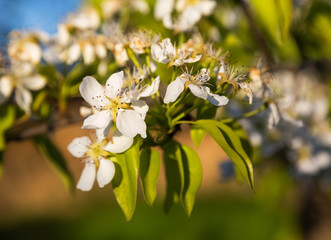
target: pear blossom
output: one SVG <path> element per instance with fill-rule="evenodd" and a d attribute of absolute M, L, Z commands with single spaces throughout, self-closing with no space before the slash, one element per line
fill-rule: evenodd
<path fill-rule="evenodd" d="M 87 30 L 84 34 L 78 34 L 72 37 L 70 41 L 66 46 L 62 46 L 62 51 L 60 48 L 60 58 L 68 64 L 71 64 L 77 61 L 82 56 L 85 64 L 88 65 L 93 63 L 97 59 L 102 59 L 106 58 L 107 54 L 107 50 L 106 41 L 105 37 L 102 35 L 98 35 Z"/>
<path fill-rule="evenodd" d="M 103 16 L 107 19 L 111 18 L 113 15 L 120 11 L 123 7 L 130 6 L 131 9 L 139 12 L 143 14 L 147 14 L 149 11 L 149 7 L 146 1 L 142 0 L 105 0 L 101 2 L 101 8 Z"/>
<path fill-rule="evenodd" d="M 42 42 L 49 42 L 49 37 L 46 33 L 41 31 L 29 32 L 22 32 L 14 31 L 10 33 L 10 41 L 8 45 L 8 54 L 12 61 L 28 63 L 33 65 L 37 65 L 40 61 L 42 57 L 42 50 L 40 44 Z"/>
<path fill-rule="evenodd" d="M 73 13 L 68 16 L 66 24 L 71 27 L 73 27 L 82 30 L 92 29 L 96 29 L 99 27 L 100 23 L 100 18 L 98 13 L 96 9 L 91 6 L 86 5 L 82 8 L 77 11 L 78 12 Z"/>
<path fill-rule="evenodd" d="M 189 49 L 183 48 L 176 49 L 172 44 L 169 38 L 165 38 L 161 42 L 152 44 L 151 49 L 152 56 L 155 61 L 162 63 L 169 63 L 169 67 L 173 65 L 177 66 L 181 66 L 185 63 L 193 63 L 198 61 L 201 59 L 202 55 L 193 55 L 193 51 L 190 47 Z"/>
<path fill-rule="evenodd" d="M 160 37 L 158 34 L 152 34 L 152 32 L 144 31 L 138 31 L 131 33 L 129 37 L 130 39 L 130 43 L 129 45 L 132 50 L 136 53 L 138 54 L 142 54 L 146 52 L 146 49 L 150 48 L 152 44 L 154 44 L 158 42 Z"/>
<path fill-rule="evenodd" d="M 237 92 L 239 88 L 243 90 L 245 92 L 249 99 L 249 104 L 252 104 L 253 100 L 253 92 L 248 82 L 246 82 L 247 76 L 242 72 L 243 70 L 243 66 L 239 69 L 236 65 L 232 65 L 228 66 L 225 62 L 222 62 L 220 66 L 215 68 L 214 70 L 216 74 L 217 78 L 217 86 L 220 87 L 223 83 L 227 83 L 232 85 L 233 87 L 233 92 L 234 96 Z"/>
<path fill-rule="evenodd" d="M 5 101 L 11 96 L 12 92 L 16 93 L 14 96 L 17 104 L 27 113 L 31 112 L 30 111 L 30 106 L 32 102 L 32 95 L 30 91 L 34 91 L 42 89 L 46 84 L 46 79 L 42 75 L 38 74 L 35 70 L 30 64 L 25 63 L 19 63 L 15 62 L 17 63 L 12 63 L 11 67 L 8 73 L 0 77 L 0 104 Z"/>
<path fill-rule="evenodd" d="M 180 0 L 176 1 L 176 3 L 172 0 L 171 1 L 165 0 L 159 0 L 156 2 L 154 14 L 156 19 L 162 20 L 165 27 L 180 32 L 188 31 L 200 20 L 202 16 L 206 16 L 210 15 L 216 6 L 216 2 L 211 0 L 196 0 L 198 1 Z M 179 13 L 177 19 L 172 19 L 172 13 L 174 9 Z"/>
<path fill-rule="evenodd" d="M 208 101 L 214 105 L 218 106 L 222 106 L 228 103 L 229 99 L 224 96 L 220 96 L 216 94 L 211 93 L 209 87 L 205 86 L 207 82 L 210 78 L 210 69 L 203 68 L 196 76 L 192 76 L 189 74 L 183 74 L 175 79 L 175 80 L 168 85 L 166 93 L 164 99 L 164 103 L 174 102 L 185 88 L 189 88 L 192 94 L 198 97 Z"/>
<path fill-rule="evenodd" d="M 110 153 L 120 153 L 125 151 L 131 146 L 133 142 L 133 138 L 131 138 L 124 136 L 117 131 L 113 135 L 111 143 L 105 139 L 99 138 L 92 143 L 90 139 L 86 137 L 75 138 L 68 146 L 68 151 L 75 157 L 80 158 L 84 158 L 85 166 L 76 187 L 83 191 L 90 191 L 96 178 L 100 188 L 102 188 L 109 183 L 110 183 L 114 176 L 115 172 L 115 167 L 112 161 L 106 158 Z"/>
<path fill-rule="evenodd" d="M 123 71 L 120 71 L 111 75 L 107 81 L 105 87 L 101 86 L 94 78 L 89 76 L 84 78 L 80 86 L 80 92 L 82 96 L 92 107 L 98 111 L 98 112 L 91 115 L 84 121 L 82 128 L 87 129 L 104 129 L 113 123 L 115 123 L 118 130 L 124 135 L 128 137 L 134 137 L 139 133 L 144 139 L 146 136 L 146 129 L 147 127 L 144 119 L 149 107 L 144 101 L 139 99 L 141 96 L 139 92 L 135 91 L 135 89 L 130 89 L 125 86 L 124 75 Z"/>

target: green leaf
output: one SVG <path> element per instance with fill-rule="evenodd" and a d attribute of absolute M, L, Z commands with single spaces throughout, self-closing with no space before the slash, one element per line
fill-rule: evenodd
<path fill-rule="evenodd" d="M 0 178 L 1 178 L 3 171 L 3 155 L 5 147 L 6 142 L 5 133 L 7 129 L 8 129 L 14 124 L 15 120 L 15 109 L 13 106 L 9 105 L 4 105 L 0 106 Z"/>
<path fill-rule="evenodd" d="M 113 190 L 117 201 L 123 212 L 127 221 L 131 220 L 132 217 L 135 210 L 137 194 L 137 181 L 139 162 L 139 144 L 136 140 L 132 147 L 125 152 L 117 155 L 111 159 L 115 165 L 115 175 L 112 181 Z"/>
<path fill-rule="evenodd" d="M 213 105 L 208 103 L 209 104 L 204 104 L 200 106 L 197 110 L 197 119 L 211 119 L 215 117 L 217 109 L 217 107 Z"/>
<path fill-rule="evenodd" d="M 195 200 L 195 196 L 201 184 L 202 178 L 202 166 L 198 154 L 191 148 L 187 146 L 181 145 L 182 161 L 184 173 L 184 186 L 182 194 L 182 203 L 185 211 L 188 216 L 190 216 L 194 205 Z"/>
<path fill-rule="evenodd" d="M 180 199 L 184 184 L 184 172 L 182 162 L 182 157 L 181 150 L 178 143 L 174 141 L 171 141 L 163 146 L 164 161 L 166 177 L 167 184 L 166 191 L 165 208 L 165 212 L 169 212 L 173 204 L 177 202 Z"/>
<path fill-rule="evenodd" d="M 9 105 L 4 105 L 0 106 L 0 134 L 4 133 L 4 132 L 12 126 L 15 120 L 15 109 L 13 106 Z M 0 144 L 0 148 L 1 150 L 1 146 Z"/>
<path fill-rule="evenodd" d="M 202 128 L 211 135 L 221 148 L 225 151 L 228 156 L 235 164 L 241 173 L 252 188 L 254 188 L 253 171 L 252 165 L 250 159 L 244 149 L 240 140 L 240 136 L 228 126 L 223 123 L 213 120 L 198 120 L 195 124 Z"/>
<path fill-rule="evenodd" d="M 278 9 L 277 10 L 279 25 L 282 40 L 285 41 L 288 37 L 289 34 L 292 17 L 292 1 L 286 0 L 276 0 L 275 3 Z"/>
<path fill-rule="evenodd" d="M 156 150 L 152 149 L 145 149 L 141 152 L 140 159 L 140 164 L 139 168 L 140 178 L 141 183 L 144 196 L 146 201 L 149 205 L 153 205 L 157 192 L 156 188 L 159 177 L 160 171 L 161 161 L 159 153 Z"/>
<path fill-rule="evenodd" d="M 247 154 L 251 160 L 252 161 L 254 162 L 254 150 L 248 139 L 246 132 L 238 122 L 231 122 L 233 123 L 229 124 L 230 128 L 237 134 L 240 139 L 242 146 Z"/>
<path fill-rule="evenodd" d="M 74 183 L 73 178 L 66 164 L 66 163 L 65 159 L 61 153 L 51 140 L 50 138 L 44 135 L 40 135 L 35 137 L 34 138 L 34 142 L 37 148 L 41 154 L 47 161 L 54 170 L 59 174 L 61 179 L 65 186 L 69 189 L 73 189 Z"/>
<path fill-rule="evenodd" d="M 289 34 L 290 27 L 292 18 L 292 1 L 286 0 L 271 0 L 267 1 L 263 0 L 250 0 L 251 3 L 254 10 L 254 14 L 259 22 L 260 25 L 265 29 L 275 42 L 279 44 L 286 40 Z"/>
<path fill-rule="evenodd" d="M 206 131 L 203 130 L 199 128 L 192 127 L 190 130 L 190 134 L 193 142 L 197 149 L 198 148 L 199 148 L 201 142 L 205 136 L 206 135 Z"/>

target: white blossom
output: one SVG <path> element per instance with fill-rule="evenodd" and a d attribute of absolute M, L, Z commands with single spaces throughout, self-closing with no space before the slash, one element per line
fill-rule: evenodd
<path fill-rule="evenodd" d="M 83 170 L 79 180 L 77 184 L 77 188 L 83 191 L 90 191 L 96 178 L 100 189 L 109 183 L 110 183 L 114 176 L 115 172 L 115 168 L 113 162 L 106 157 L 111 153 L 120 153 L 125 151 L 130 148 L 133 142 L 133 138 L 130 138 L 122 135 L 119 131 L 115 131 L 111 141 L 109 142 L 105 139 L 99 137 L 92 143 L 88 137 L 84 137 L 76 138 L 68 145 L 68 151 L 75 157 L 80 158 L 84 158 L 85 166 Z"/>
<path fill-rule="evenodd" d="M 134 94 L 133 90 L 131 90 L 124 88 L 124 73 L 122 71 L 112 74 L 107 81 L 105 87 L 101 86 L 93 77 L 85 77 L 80 86 L 80 91 L 83 98 L 93 107 L 98 110 L 98 112 L 88 117 L 84 122 L 82 128 L 91 129 L 104 129 L 113 122 L 115 123 L 119 131 L 124 135 L 129 137 L 133 137 L 139 134 L 144 138 L 146 137 L 146 123 L 143 121 L 148 110 L 148 106 L 143 100 L 139 100 L 139 93 L 137 98 L 133 98 Z"/>
<path fill-rule="evenodd" d="M 165 38 L 161 42 L 152 44 L 151 49 L 152 56 L 155 61 L 162 63 L 169 63 L 169 67 L 173 65 L 177 66 L 181 66 L 185 63 L 193 63 L 198 61 L 201 59 L 202 55 L 198 55 L 194 56 L 193 54 L 193 50 L 184 48 L 182 49 L 180 48 L 176 49 L 172 44 L 169 38 Z"/>
<path fill-rule="evenodd" d="M 205 85 L 210 78 L 210 70 L 203 68 L 196 76 L 192 76 L 189 74 L 183 74 L 175 79 L 175 80 L 168 85 L 165 97 L 164 98 L 164 103 L 174 102 L 183 91 L 186 87 L 190 89 L 191 93 L 197 97 L 207 100 L 214 105 L 218 106 L 222 106 L 227 104 L 229 100 L 226 97 L 211 93 L 209 88 Z"/>

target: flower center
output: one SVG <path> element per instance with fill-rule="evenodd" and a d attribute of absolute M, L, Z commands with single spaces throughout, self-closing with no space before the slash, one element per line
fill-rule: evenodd
<path fill-rule="evenodd" d="M 114 98 L 110 98 L 106 96 L 105 96 L 109 103 L 104 106 L 104 110 L 110 110 L 112 114 L 112 117 L 115 124 L 116 122 L 116 116 L 119 109 L 132 109 L 132 108 L 129 103 L 122 102 L 122 100 L 120 96 Z"/>
<path fill-rule="evenodd" d="M 95 142 L 90 146 L 88 146 L 88 150 L 85 155 L 88 157 L 92 158 L 94 162 L 95 163 L 97 168 L 99 167 L 99 157 L 103 157 L 108 155 L 108 152 L 104 150 L 104 146 L 107 144 L 107 140 L 106 139 L 100 142 Z"/>

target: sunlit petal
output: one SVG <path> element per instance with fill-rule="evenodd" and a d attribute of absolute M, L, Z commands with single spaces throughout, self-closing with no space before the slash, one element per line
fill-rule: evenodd
<path fill-rule="evenodd" d="M 106 90 L 106 95 L 111 98 L 115 97 L 120 93 L 124 82 L 123 77 L 124 79 L 124 73 L 125 72 L 121 71 L 111 75 L 108 79 L 105 86 Z"/>
<path fill-rule="evenodd" d="M 145 122 L 141 115 L 137 112 L 132 110 L 125 110 L 123 111 L 118 113 L 117 119 L 117 123 L 116 124 L 119 131 L 124 135 L 128 137 L 134 137 L 138 134 L 140 134 L 144 139 L 146 136 L 146 131 L 147 127 Z"/>
<path fill-rule="evenodd" d="M 113 153 L 120 153 L 125 151 L 130 148 L 133 142 L 133 138 L 132 137 L 128 137 L 124 135 L 123 135 L 117 130 L 116 130 L 112 138 L 112 141 L 107 144 L 104 148 L 105 150 L 110 152 Z"/>
<path fill-rule="evenodd" d="M 109 183 L 110 183 L 114 176 L 115 172 L 115 168 L 114 163 L 110 160 L 100 157 L 99 160 L 99 167 L 97 171 L 97 176 L 96 176 L 99 187 L 102 188 Z"/>
<path fill-rule="evenodd" d="M 95 180 L 96 172 L 96 168 L 95 164 L 89 161 L 89 159 L 87 159 L 85 165 L 85 166 L 82 172 L 79 180 L 76 187 L 81 190 L 84 191 L 89 191 L 91 190 Z"/>
<path fill-rule="evenodd" d="M 156 78 L 155 79 L 150 86 L 146 88 L 140 93 L 140 97 L 146 97 L 150 96 L 154 94 L 158 91 L 160 82 L 160 78 L 159 76 Z"/>
<path fill-rule="evenodd" d="M 46 84 L 46 78 L 38 74 L 35 75 L 30 77 L 24 78 L 23 82 L 23 86 L 28 89 L 33 90 L 39 90 L 43 88 Z"/>
<path fill-rule="evenodd" d="M 90 76 L 86 76 L 88 77 L 84 77 L 82 82 L 80 85 L 79 89 L 82 96 L 90 105 L 98 109 L 100 109 L 100 105 L 101 106 L 105 104 L 101 101 L 104 101 L 104 89 L 97 80 Z"/>
<path fill-rule="evenodd" d="M 104 110 L 89 116 L 90 117 L 86 118 L 83 124 L 82 129 L 102 129 L 106 128 L 111 121 L 112 121 L 111 116 L 111 114 L 109 110 Z"/>
<path fill-rule="evenodd" d="M 79 158 L 83 157 L 88 150 L 88 146 L 92 145 L 91 144 L 91 142 L 89 138 L 85 136 L 84 137 L 76 138 L 69 144 L 67 148 L 70 153 L 75 157 Z"/>
<path fill-rule="evenodd" d="M 22 87 L 17 87 L 15 93 L 15 99 L 18 105 L 26 112 L 30 112 L 30 107 L 32 100 L 32 96 L 30 92 Z"/>
<path fill-rule="evenodd" d="M 184 84 L 181 78 L 179 77 L 177 77 L 176 80 L 175 80 L 168 85 L 166 93 L 164 99 L 164 103 L 167 103 L 174 102 L 178 97 L 184 89 Z"/>
<path fill-rule="evenodd" d="M 200 86 L 193 84 L 189 84 L 188 87 L 191 91 L 194 96 L 195 94 L 195 96 L 203 99 L 206 100 L 208 96 L 207 92 Z"/>

